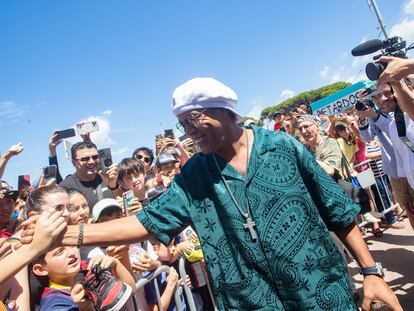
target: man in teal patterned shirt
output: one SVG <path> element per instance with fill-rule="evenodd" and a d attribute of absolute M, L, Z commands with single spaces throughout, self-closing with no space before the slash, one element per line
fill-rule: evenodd
<path fill-rule="evenodd" d="M 173 95 L 173 110 L 186 134 L 195 141 L 202 151 L 191 158 L 176 177 L 171 187 L 160 197 L 134 216 L 102 224 L 85 225 L 81 235 L 77 227 L 69 227 L 62 242 L 67 245 L 128 242 L 146 239 L 150 234 L 166 245 L 188 225 L 193 226 L 199 237 L 205 257 L 218 310 L 358 310 L 353 302 L 345 264 L 328 231 L 334 231 L 353 254 L 363 268 L 376 266 L 354 222 L 359 209 L 323 170 L 303 145 L 284 133 L 270 132 L 257 127 L 243 128 L 239 126 L 242 117 L 234 110 L 238 98 L 230 88 L 212 78 L 195 78 L 176 89 Z M 378 272 L 364 277 L 364 310 L 369 310 L 372 300 L 381 300 L 396 310 L 402 310 L 396 298 Z"/>

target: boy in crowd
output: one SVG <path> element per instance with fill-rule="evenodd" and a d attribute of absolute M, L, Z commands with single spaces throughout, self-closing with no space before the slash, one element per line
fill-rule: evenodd
<path fill-rule="evenodd" d="M 32 270 L 34 274 L 40 277 L 48 277 L 49 285 L 43 292 L 40 304 L 40 311 L 47 310 L 78 310 L 82 311 L 91 310 L 95 310 L 95 306 L 101 310 L 117 310 L 125 304 L 135 287 L 135 283 L 133 278 L 119 260 L 111 257 L 103 256 L 96 257 L 90 260 L 89 265 L 81 261 L 78 249 L 73 247 L 64 247 L 60 246 L 49 251 L 34 262 Z"/>
<path fill-rule="evenodd" d="M 143 207 L 149 204 L 149 200 L 147 194 L 145 186 L 145 181 L 146 175 L 145 164 L 141 161 L 134 158 L 124 158 L 118 166 L 118 182 L 124 189 L 133 191 L 134 197 L 129 203 L 128 214 L 133 214 Z"/>

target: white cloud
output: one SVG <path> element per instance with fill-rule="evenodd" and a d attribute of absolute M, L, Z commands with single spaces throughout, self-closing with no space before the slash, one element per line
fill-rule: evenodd
<path fill-rule="evenodd" d="M 25 111 L 12 101 L 6 101 L 0 103 L 0 125 L 2 125 L 11 124 L 17 122 L 22 118 L 25 113 Z"/>
<path fill-rule="evenodd" d="M 324 65 L 322 69 L 320 70 L 319 74 L 322 78 L 326 79 L 328 77 L 329 67 L 330 66 Z"/>
<path fill-rule="evenodd" d="M 403 10 L 406 15 L 409 15 L 414 16 L 414 0 L 410 0 L 404 5 Z"/>
<path fill-rule="evenodd" d="M 291 90 L 287 89 L 286 89 L 281 92 L 280 97 L 283 101 L 288 99 L 294 96 L 295 94 L 295 92 Z"/>
<path fill-rule="evenodd" d="M 107 117 L 108 117 L 112 114 L 112 110 L 108 109 L 104 111 L 103 110 L 102 115 L 103 115 Z"/>
<path fill-rule="evenodd" d="M 368 62 L 372 62 L 373 60 L 373 55 L 369 54 L 369 55 L 360 56 L 356 57 L 353 57 L 352 62 L 352 68 L 354 69 L 358 69 L 365 68 L 365 66 Z"/>
<path fill-rule="evenodd" d="M 340 67 L 334 71 L 333 72 L 330 77 L 330 82 L 333 83 L 341 81 L 344 81 L 346 78 L 346 71 L 344 66 L 342 66 Z"/>
<path fill-rule="evenodd" d="M 398 36 L 407 42 L 407 46 L 414 42 L 414 0 L 408 0 L 403 7 L 403 15 L 399 23 L 396 24 L 391 27 L 389 32 L 391 36 Z M 412 50 L 408 52 L 409 57 L 412 57 L 413 52 Z"/>
<path fill-rule="evenodd" d="M 263 103 L 262 105 L 263 100 L 259 98 L 257 98 L 252 100 L 250 106 L 252 107 L 250 111 L 245 115 L 247 116 L 256 119 L 260 119 L 261 113 L 264 108 L 263 107 Z"/>

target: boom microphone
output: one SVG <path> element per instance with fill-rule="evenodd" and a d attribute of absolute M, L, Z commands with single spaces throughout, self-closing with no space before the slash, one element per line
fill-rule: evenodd
<path fill-rule="evenodd" d="M 379 50 L 383 47 L 384 43 L 382 40 L 378 39 L 374 39 L 363 43 L 357 46 L 353 49 L 352 48 L 351 54 L 354 56 L 361 56 L 373 53 Z"/>

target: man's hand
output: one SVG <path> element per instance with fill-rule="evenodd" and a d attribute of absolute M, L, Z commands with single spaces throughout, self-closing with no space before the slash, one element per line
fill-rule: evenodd
<path fill-rule="evenodd" d="M 56 150 L 57 146 L 64 140 L 59 140 L 58 137 L 57 131 L 55 130 L 50 138 L 48 142 L 49 148 L 49 156 L 52 157 L 56 156 Z"/>
<path fill-rule="evenodd" d="M 382 56 L 376 61 L 381 62 L 386 62 L 388 63 L 387 67 L 384 71 L 380 76 L 378 80 L 383 83 L 391 82 L 395 82 L 400 80 L 406 77 L 410 74 L 414 73 L 414 59 L 405 59 L 389 56 Z"/>
<path fill-rule="evenodd" d="M 403 310 L 397 298 L 390 288 L 381 277 L 370 275 L 365 277 L 363 282 L 364 298 L 362 304 L 362 311 L 371 311 L 371 304 L 377 301 L 379 301 L 385 304 L 390 307 L 394 311 L 398 311 Z"/>
<path fill-rule="evenodd" d="M 6 153 L 2 156 L 8 159 L 21 153 L 23 150 L 24 149 L 20 141 L 19 143 L 11 146 L 6 152 Z"/>
<path fill-rule="evenodd" d="M 375 120 L 378 116 L 377 112 L 373 109 L 371 107 L 367 106 L 365 110 L 357 112 L 359 116 L 365 118 L 367 117 L 371 119 Z"/>
<path fill-rule="evenodd" d="M 113 164 L 107 168 L 105 175 L 101 172 L 103 171 L 99 171 L 98 173 L 101 177 L 104 182 L 111 188 L 115 188 L 117 184 L 118 168 L 117 164 Z"/>

